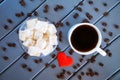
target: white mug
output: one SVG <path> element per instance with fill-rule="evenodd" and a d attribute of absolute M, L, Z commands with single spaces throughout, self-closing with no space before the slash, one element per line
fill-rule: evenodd
<path fill-rule="evenodd" d="M 106 52 L 100 48 L 100 47 L 102 40 L 101 32 L 99 30 L 95 25 L 88 23 L 81 23 L 77 24 L 71 27 L 68 33 L 68 40 L 71 47 L 76 53 L 84 55 L 88 55 L 93 53 L 97 51 L 99 53 L 103 56 L 106 56 Z M 93 30 L 96 30 L 98 36 L 98 40 L 95 47 L 94 48 L 90 50 L 85 52 L 75 49 L 75 48 L 71 42 L 71 36 L 74 30 L 79 27 L 81 26 L 84 27 L 84 25 L 87 25 L 93 28 L 95 29 Z"/>

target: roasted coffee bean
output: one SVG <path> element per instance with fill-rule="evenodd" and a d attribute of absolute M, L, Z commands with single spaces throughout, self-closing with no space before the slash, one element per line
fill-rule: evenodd
<path fill-rule="evenodd" d="M 82 12 L 82 8 L 80 7 L 76 7 L 75 9 L 81 12 Z"/>
<path fill-rule="evenodd" d="M 69 71 L 65 72 L 69 75 L 71 75 L 71 72 Z"/>
<path fill-rule="evenodd" d="M 16 13 L 15 16 L 17 17 L 21 17 L 21 14 L 20 13 Z"/>
<path fill-rule="evenodd" d="M 119 27 L 119 25 L 115 24 L 114 23 L 114 28 L 118 29 Z"/>
<path fill-rule="evenodd" d="M 94 73 L 97 77 L 99 74 L 98 72 L 94 72 Z"/>
<path fill-rule="evenodd" d="M 73 16 L 74 19 L 78 18 L 79 14 L 77 13 L 76 12 Z"/>
<path fill-rule="evenodd" d="M 62 41 L 62 31 L 60 31 L 58 35 L 59 35 L 59 41 Z"/>
<path fill-rule="evenodd" d="M 27 16 L 30 17 L 32 16 L 32 13 L 27 13 Z"/>
<path fill-rule="evenodd" d="M 14 22 L 10 19 L 7 19 L 7 22 L 11 24 L 12 23 Z"/>
<path fill-rule="evenodd" d="M 62 69 L 62 73 L 65 74 L 66 72 L 66 70 L 64 69 Z"/>
<path fill-rule="evenodd" d="M 57 46 L 56 49 L 58 51 L 60 51 L 61 50 L 59 46 Z"/>
<path fill-rule="evenodd" d="M 108 38 L 104 38 L 104 42 L 108 43 L 110 40 Z"/>
<path fill-rule="evenodd" d="M 80 2 L 79 5 L 82 6 L 83 4 L 83 2 Z"/>
<path fill-rule="evenodd" d="M 28 67 L 27 70 L 30 72 L 32 72 L 32 69 Z"/>
<path fill-rule="evenodd" d="M 35 59 L 34 60 L 34 61 L 37 65 L 39 62 L 39 60 Z"/>
<path fill-rule="evenodd" d="M 84 72 L 81 72 L 81 75 L 84 76 Z"/>
<path fill-rule="evenodd" d="M 109 12 L 105 12 L 104 11 L 103 16 L 108 16 L 109 14 Z"/>
<path fill-rule="evenodd" d="M 80 80 L 82 80 L 82 79 L 81 75 L 79 75 L 76 77 Z"/>
<path fill-rule="evenodd" d="M 14 43 L 8 43 L 6 44 L 10 47 L 16 47 L 16 44 Z"/>
<path fill-rule="evenodd" d="M 39 60 L 40 64 L 42 62 L 42 58 L 40 58 Z"/>
<path fill-rule="evenodd" d="M 6 62 L 7 61 L 10 59 L 6 56 L 3 56 L 3 58 Z"/>
<path fill-rule="evenodd" d="M 56 66 L 57 65 L 53 64 L 52 63 L 51 68 L 55 69 L 53 68 L 56 68 Z"/>
<path fill-rule="evenodd" d="M 20 2 L 19 2 L 21 6 L 25 6 L 26 4 L 24 0 L 20 0 Z"/>
<path fill-rule="evenodd" d="M 52 58 L 56 58 L 54 57 L 57 55 L 53 54 L 51 56 Z"/>
<path fill-rule="evenodd" d="M 2 47 L 0 48 L 4 51 L 6 51 L 7 48 L 6 47 Z"/>
<path fill-rule="evenodd" d="M 49 67 L 50 65 L 47 63 L 45 63 L 45 67 Z"/>
<path fill-rule="evenodd" d="M 23 58 L 26 59 L 29 57 L 29 54 L 25 52 L 23 54 Z"/>
<path fill-rule="evenodd" d="M 94 9 L 97 13 L 99 10 L 99 9 L 95 7 Z"/>
<path fill-rule="evenodd" d="M 84 62 L 83 61 L 82 57 L 81 59 L 79 59 L 80 62 Z"/>
<path fill-rule="evenodd" d="M 93 1 L 92 2 L 91 0 L 87 2 L 91 5 L 93 4 Z"/>
<path fill-rule="evenodd" d="M 77 69 L 77 66 L 75 65 L 71 66 L 75 69 Z"/>
<path fill-rule="evenodd" d="M 108 4 L 104 2 L 103 5 L 104 6 L 106 7 L 107 5 Z"/>
<path fill-rule="evenodd" d="M 78 63 L 75 65 L 78 67 L 80 67 L 80 64 Z"/>
<path fill-rule="evenodd" d="M 100 23 L 105 27 L 107 26 L 107 23 L 105 22 Z"/>
<path fill-rule="evenodd" d="M 84 19 L 83 18 L 82 23 L 89 23 L 89 20 L 88 19 Z"/>
<path fill-rule="evenodd" d="M 101 30 L 104 32 L 108 31 L 104 28 Z"/>
<path fill-rule="evenodd" d="M 34 13 L 34 16 L 38 16 L 38 12 L 36 10 Z"/>
<path fill-rule="evenodd" d="M 92 77 L 94 76 L 94 72 L 90 72 L 89 74 L 91 78 Z"/>
<path fill-rule="evenodd" d="M 65 8 L 61 5 L 58 5 L 58 4 L 54 7 L 54 11 L 58 12 L 56 11 L 60 10 Z"/>
<path fill-rule="evenodd" d="M 81 55 L 82 58 L 86 57 L 84 56 L 86 55 Z"/>
<path fill-rule="evenodd" d="M 21 16 L 24 16 L 24 12 L 21 11 L 20 15 L 21 13 Z"/>
<path fill-rule="evenodd" d="M 69 26 L 70 26 L 70 24 L 67 20 L 66 25 Z"/>
<path fill-rule="evenodd" d="M 112 32 L 108 32 L 109 37 L 110 36 L 113 36 L 113 33 Z"/>
<path fill-rule="evenodd" d="M 86 12 L 86 15 L 89 20 L 91 20 L 93 17 L 90 13 Z"/>
<path fill-rule="evenodd" d="M 110 52 L 106 54 L 110 57 L 112 57 L 112 53 Z"/>
<path fill-rule="evenodd" d="M 98 62 L 99 66 L 103 67 L 105 65 L 103 63 L 99 62 L 99 64 Z"/>
<path fill-rule="evenodd" d="M 74 52 L 73 49 L 71 49 L 68 51 L 70 55 L 73 55 Z"/>
<path fill-rule="evenodd" d="M 7 30 L 9 29 L 8 25 L 4 25 L 4 29 Z"/>
<path fill-rule="evenodd" d="M 23 68 L 27 68 L 27 66 L 24 62 L 23 64 L 21 64 L 22 69 Z"/>

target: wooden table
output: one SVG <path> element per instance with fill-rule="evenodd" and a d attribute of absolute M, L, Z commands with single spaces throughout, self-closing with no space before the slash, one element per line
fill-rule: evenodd
<path fill-rule="evenodd" d="M 120 26 L 120 0 L 0 0 L 0 80 L 120 80 Z M 52 22 L 56 25 L 58 31 L 57 33 L 59 40 L 59 44 L 55 51 L 53 52 L 49 55 L 43 58 L 37 57 L 32 57 L 26 54 L 19 43 L 18 34 L 18 30 L 21 25 L 24 21 L 30 17 L 31 16 L 36 16 L 49 19 Z M 84 22 L 88 22 L 93 24 L 97 26 L 100 30 L 102 34 L 103 40 L 101 46 L 107 53 L 107 56 L 103 57 L 97 53 L 95 53 L 91 55 L 84 56 L 76 53 L 70 48 L 67 37 L 68 29 L 69 31 L 70 27 L 77 23 L 82 23 Z M 67 55 L 71 56 L 74 60 L 75 61 L 73 65 L 69 67 L 60 68 L 57 61 L 56 56 L 59 51 L 64 51 Z M 62 6 L 62 8 L 57 8 L 57 6 Z"/>

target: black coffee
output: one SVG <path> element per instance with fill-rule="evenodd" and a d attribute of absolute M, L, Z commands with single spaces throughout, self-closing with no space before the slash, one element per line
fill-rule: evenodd
<path fill-rule="evenodd" d="M 86 52 L 92 50 L 94 47 L 95 49 L 95 47 L 98 42 L 98 35 L 96 30 L 90 26 L 88 25 L 84 25 L 77 27 L 73 32 L 71 36 L 71 42 L 74 48 L 79 51 L 84 52 Z"/>

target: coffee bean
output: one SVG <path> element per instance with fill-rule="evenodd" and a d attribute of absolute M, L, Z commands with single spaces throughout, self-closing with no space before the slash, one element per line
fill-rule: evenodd
<path fill-rule="evenodd" d="M 75 9 L 81 12 L 82 12 L 82 8 L 80 7 L 76 7 Z"/>
<path fill-rule="evenodd" d="M 6 47 L 2 47 L 0 48 L 4 51 L 6 51 L 7 48 Z"/>
<path fill-rule="evenodd" d="M 25 0 L 20 0 L 20 2 L 19 2 L 21 6 L 25 6 L 27 4 L 23 1 Z"/>
<path fill-rule="evenodd" d="M 82 79 L 81 75 L 79 75 L 76 77 L 80 80 L 82 80 Z"/>
<path fill-rule="evenodd" d="M 73 49 L 71 49 L 68 51 L 70 55 L 73 55 L 74 52 Z"/>
<path fill-rule="evenodd" d="M 112 32 L 108 32 L 109 37 L 110 36 L 113 36 L 113 33 Z"/>
<path fill-rule="evenodd" d="M 89 74 L 91 78 L 92 77 L 94 76 L 94 72 L 90 72 Z"/>
<path fill-rule="evenodd" d="M 118 29 L 119 27 L 119 25 L 115 24 L 114 23 L 114 28 Z"/>
<path fill-rule="evenodd" d="M 94 71 L 90 68 L 88 68 L 88 72 L 92 72 Z"/>
<path fill-rule="evenodd" d="M 112 53 L 110 52 L 106 54 L 110 57 L 112 57 Z"/>
<path fill-rule="evenodd" d="M 11 24 L 12 23 L 14 22 L 10 19 L 7 19 L 7 22 Z"/>
<path fill-rule="evenodd" d="M 107 5 L 108 4 L 104 2 L 103 5 L 104 6 L 106 7 Z"/>
<path fill-rule="evenodd" d="M 77 69 L 77 66 L 75 65 L 71 66 L 75 69 Z"/>
<path fill-rule="evenodd" d="M 104 38 L 104 42 L 108 43 L 110 40 L 108 38 Z"/>
<path fill-rule="evenodd" d="M 90 61 L 92 63 L 93 63 L 97 60 L 95 60 L 96 57 L 95 56 L 91 56 Z"/>
<path fill-rule="evenodd" d="M 59 41 L 62 41 L 62 31 L 60 31 L 58 35 L 59 35 Z"/>
<path fill-rule="evenodd" d="M 52 58 L 56 58 L 54 57 L 57 55 L 53 54 L 51 56 Z"/>
<path fill-rule="evenodd" d="M 32 13 L 27 13 L 27 16 L 30 17 L 32 16 Z"/>
<path fill-rule="evenodd" d="M 52 63 L 51 68 L 55 69 L 53 68 L 56 68 L 56 66 L 57 65 L 53 64 Z"/>
<path fill-rule="evenodd" d="M 69 26 L 70 26 L 70 24 L 67 20 L 66 25 Z"/>
<path fill-rule="evenodd" d="M 35 59 L 34 60 L 34 61 L 37 65 L 39 62 L 39 60 Z"/>
<path fill-rule="evenodd" d="M 23 58 L 26 59 L 29 57 L 29 54 L 25 52 L 23 54 Z"/>
<path fill-rule="evenodd" d="M 101 30 L 104 32 L 108 31 L 104 28 Z"/>
<path fill-rule="evenodd" d="M 91 20 L 93 17 L 90 13 L 86 12 L 86 15 L 89 20 Z"/>
<path fill-rule="evenodd" d="M 45 67 L 49 67 L 50 65 L 47 63 L 45 63 Z"/>
<path fill-rule="evenodd" d="M 99 9 L 95 7 L 94 9 L 97 13 L 99 10 Z"/>
<path fill-rule="evenodd" d="M 4 29 L 7 30 L 9 29 L 8 25 L 4 25 Z"/>
<path fill-rule="evenodd" d="M 60 51 L 61 50 L 59 46 L 57 46 L 56 49 L 58 51 Z"/>
<path fill-rule="evenodd" d="M 107 26 L 107 23 L 105 22 L 100 23 L 105 27 Z"/>
<path fill-rule="evenodd" d="M 21 13 L 21 16 L 24 16 L 24 12 L 21 11 L 20 15 Z"/>
<path fill-rule="evenodd" d="M 90 75 L 89 72 L 86 72 L 86 75 L 89 76 Z"/>
<path fill-rule="evenodd" d="M 80 67 L 80 64 L 78 63 L 75 65 L 78 67 Z"/>
<path fill-rule="evenodd" d="M 84 76 L 84 72 L 81 72 L 81 75 Z"/>
<path fill-rule="evenodd" d="M 111 51 L 108 49 L 106 49 L 105 52 L 108 53 Z"/>
<path fill-rule="evenodd" d="M 82 58 L 86 57 L 84 56 L 86 55 L 81 55 Z"/>
<path fill-rule="evenodd" d="M 103 67 L 105 65 L 103 63 L 99 62 L 99 64 L 98 62 L 99 66 Z"/>
<path fill-rule="evenodd" d="M 66 72 L 66 70 L 64 69 L 62 69 L 62 73 L 65 74 Z"/>
<path fill-rule="evenodd" d="M 83 2 L 80 2 L 79 5 L 82 6 L 83 4 Z"/>
<path fill-rule="evenodd" d="M 54 7 L 54 11 L 58 12 L 56 11 L 60 10 L 65 8 L 61 5 L 58 5 L 58 4 Z"/>
<path fill-rule="evenodd" d="M 3 58 L 6 62 L 7 61 L 10 59 L 6 56 L 3 56 Z"/>
<path fill-rule="evenodd" d="M 40 64 L 42 62 L 42 58 L 40 58 L 39 60 Z"/>
<path fill-rule="evenodd" d="M 34 16 L 38 16 L 38 12 L 36 10 L 34 13 Z"/>
<path fill-rule="evenodd" d="M 71 72 L 69 71 L 65 72 L 69 75 L 71 75 Z"/>
<path fill-rule="evenodd" d="M 74 20 L 75 19 L 80 15 L 77 13 L 75 13 L 73 16 Z"/>
<path fill-rule="evenodd" d="M 92 2 L 91 0 L 87 2 L 91 5 L 93 4 L 93 1 Z"/>
<path fill-rule="evenodd" d="M 59 27 L 63 27 L 63 23 L 62 22 L 58 22 L 54 25 L 58 28 Z"/>
<path fill-rule="evenodd" d="M 81 59 L 79 59 L 80 62 L 84 62 L 83 61 L 82 57 Z"/>
<path fill-rule="evenodd" d="M 109 14 L 109 12 L 105 12 L 104 11 L 103 16 L 108 16 Z"/>
<path fill-rule="evenodd" d="M 83 18 L 82 23 L 89 23 L 89 20 L 88 19 L 84 19 Z"/>
<path fill-rule="evenodd" d="M 28 67 L 27 70 L 30 72 L 32 72 L 32 69 Z"/>
<path fill-rule="evenodd" d="M 20 13 L 16 13 L 15 16 L 17 17 L 21 17 L 21 14 Z"/>
<path fill-rule="evenodd" d="M 60 78 L 60 75 L 58 74 L 55 76 L 58 78 Z"/>
<path fill-rule="evenodd" d="M 98 72 L 94 72 L 94 73 L 97 77 L 99 74 Z"/>
<path fill-rule="evenodd" d="M 22 69 L 23 68 L 27 68 L 27 66 L 24 62 L 23 64 L 21 64 Z"/>
<path fill-rule="evenodd" d="M 8 43 L 6 44 L 10 47 L 16 47 L 16 44 L 14 43 Z"/>

